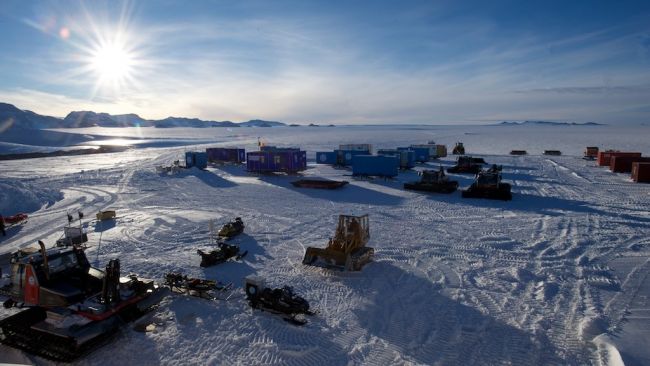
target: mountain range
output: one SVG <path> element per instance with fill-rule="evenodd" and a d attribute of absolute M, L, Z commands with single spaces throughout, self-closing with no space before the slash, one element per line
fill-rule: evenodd
<path fill-rule="evenodd" d="M 604 125 L 599 123 L 593 122 L 580 123 L 574 122 L 563 122 L 541 121 L 504 121 L 496 124 L 500 126 L 504 125 L 508 126 L 519 125 L 537 125 L 560 126 L 565 126 L 570 125 L 577 126 L 575 125 L 586 126 L 597 126 Z"/>
<path fill-rule="evenodd" d="M 11 104 L 0 103 L 0 132 L 10 128 L 33 129 L 71 128 L 92 127 L 155 127 L 160 128 L 183 127 L 203 128 L 212 127 L 268 127 L 287 126 L 281 122 L 261 120 L 257 119 L 239 123 L 228 121 L 206 121 L 196 118 L 170 117 L 160 120 L 146 120 L 135 114 L 112 115 L 107 113 L 98 113 L 90 111 L 72 111 L 63 119 L 55 117 L 40 115 L 28 110 L 22 110 Z"/>

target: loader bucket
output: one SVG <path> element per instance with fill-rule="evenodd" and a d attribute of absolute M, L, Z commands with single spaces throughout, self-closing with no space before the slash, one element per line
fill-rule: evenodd
<path fill-rule="evenodd" d="M 333 269 L 346 270 L 347 256 L 342 252 L 334 251 L 321 248 L 307 247 L 303 260 L 303 264 Z"/>
<path fill-rule="evenodd" d="M 303 260 L 303 264 L 332 269 L 338 269 L 342 271 L 357 271 L 361 270 L 363 266 L 371 261 L 374 255 L 374 249 L 369 247 L 362 247 L 347 255 L 345 253 L 321 248 L 308 247 L 305 256 Z"/>

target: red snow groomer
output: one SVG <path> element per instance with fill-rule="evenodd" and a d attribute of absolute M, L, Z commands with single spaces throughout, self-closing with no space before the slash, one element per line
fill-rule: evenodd
<path fill-rule="evenodd" d="M 45 249 L 44 244 L 39 241 L 40 250 L 14 252 L 11 258 L 10 276 L 1 280 L 6 283 L 0 289 L 0 294 L 10 298 L 3 303 L 7 309 L 17 304 L 29 308 L 0 321 L 0 342 L 52 360 L 69 362 L 90 351 L 102 341 L 118 330 L 120 326 L 139 317 L 160 301 L 166 293 L 151 280 L 139 279 L 134 275 L 120 278 L 120 264 L 118 259 L 110 260 L 104 272 L 92 267 L 82 249 L 77 247 Z"/>
<path fill-rule="evenodd" d="M 9 227 L 22 224 L 28 220 L 28 215 L 24 213 L 20 213 L 10 216 L 4 216 L 3 219 L 6 226 L 7 227 Z"/>

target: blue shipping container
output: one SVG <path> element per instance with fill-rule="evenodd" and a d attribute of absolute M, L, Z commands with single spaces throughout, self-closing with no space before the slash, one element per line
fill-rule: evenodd
<path fill-rule="evenodd" d="M 398 147 L 397 149 L 401 151 L 409 151 L 409 150 L 414 152 L 414 158 L 416 162 L 421 162 L 423 163 L 429 161 L 430 157 L 430 149 L 426 147 L 416 147 L 410 146 L 412 147 Z"/>
<path fill-rule="evenodd" d="M 370 151 L 356 150 L 334 150 L 337 155 L 337 165 L 347 166 L 352 165 L 353 161 L 353 157 L 357 155 L 370 155 Z"/>
<path fill-rule="evenodd" d="M 353 168 L 353 175 L 383 176 L 384 177 L 393 177 L 398 175 L 399 165 L 399 159 L 397 156 L 381 155 L 355 155 L 353 158 L 352 170 Z"/>
<path fill-rule="evenodd" d="M 188 168 L 195 167 L 199 169 L 207 169 L 207 152 L 186 152 L 185 157 L 186 167 Z"/>
<path fill-rule="evenodd" d="M 206 150 L 208 161 L 213 162 L 224 162 L 241 163 L 245 161 L 245 149 L 233 148 L 207 148 Z"/>
<path fill-rule="evenodd" d="M 275 151 L 260 151 L 247 153 L 247 170 L 251 172 L 257 172 L 261 173 L 268 172 L 282 172 L 293 173 L 307 169 L 306 168 L 306 152 L 297 150 L 279 150 Z"/>
<path fill-rule="evenodd" d="M 337 162 L 337 153 L 333 151 L 334 152 L 316 152 L 316 159 L 317 163 L 322 164 L 326 164 L 335 165 Z"/>
<path fill-rule="evenodd" d="M 402 151 L 395 149 L 383 149 L 377 151 L 378 155 L 395 156 L 399 158 L 400 164 L 400 168 L 405 169 L 409 169 L 415 167 L 415 153 L 412 151 Z"/>

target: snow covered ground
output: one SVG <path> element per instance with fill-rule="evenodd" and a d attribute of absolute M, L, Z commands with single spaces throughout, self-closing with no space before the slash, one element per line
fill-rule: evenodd
<path fill-rule="evenodd" d="M 650 276 L 650 185 L 632 183 L 627 174 L 615 174 L 579 158 L 585 145 L 650 153 L 650 127 L 572 126 L 505 126 L 459 127 L 387 126 L 383 127 L 191 129 L 84 129 L 76 133 L 158 141 L 179 140 L 178 144 L 214 142 L 206 145 L 139 148 L 116 154 L 61 157 L 0 162 L 0 213 L 30 212 L 28 224 L 12 228 L 0 242 L 0 254 L 35 244 L 39 238 L 51 244 L 61 235 L 67 211 L 82 209 L 90 219 L 99 209 L 116 208 L 119 217 L 112 226 L 89 221 L 89 258 L 102 268 L 111 258 L 121 258 L 122 271 L 160 280 L 170 270 L 236 284 L 240 289 L 230 300 L 214 302 L 182 296 L 169 296 L 150 317 L 157 325 L 153 332 L 141 333 L 127 327 L 109 343 L 76 363 L 81 364 L 276 364 L 280 365 L 503 364 L 650 365 Z M 418 178 L 415 171 L 403 172 L 394 180 L 354 180 L 350 171 L 311 163 L 304 175 L 348 180 L 352 183 L 341 190 L 327 191 L 294 188 L 289 182 L 297 178 L 283 175 L 255 176 L 239 166 L 211 167 L 206 171 L 191 169 L 169 177 L 156 174 L 154 166 L 182 158 L 183 151 L 214 146 L 240 146 L 252 151 L 259 137 L 269 145 L 304 147 L 313 161 L 315 151 L 332 150 L 340 143 L 371 143 L 378 149 L 434 140 L 452 147 L 454 142 L 463 140 L 468 152 L 483 157 L 490 163 L 503 164 L 503 178 L 514 186 L 512 202 L 462 199 L 459 192 L 449 195 L 424 194 L 402 190 L 402 183 Z M 371 245 L 376 251 L 375 261 L 357 273 L 338 273 L 300 264 L 306 246 L 325 247 L 340 214 L 370 214 Z M 240 287 L 248 274 L 261 275 L 274 287 L 290 284 L 320 312 L 305 327 L 295 327 L 270 314 L 250 310 Z M 242 261 L 201 269 L 196 249 L 209 247 L 208 220 L 225 223 L 238 215 L 247 224 L 244 234 L 233 240 L 250 254 Z M 0 361 L 46 364 L 50 362 L 0 346 Z M 564 155 L 551 157 L 539 155 L 546 149 L 561 149 Z M 464 189 L 472 182 L 469 175 L 454 175 Z M 507 156 L 511 149 L 527 149 L 530 156 Z M 442 166 L 452 166 L 454 157 L 442 159 Z M 0 319 L 17 311 L 1 309 Z"/>

